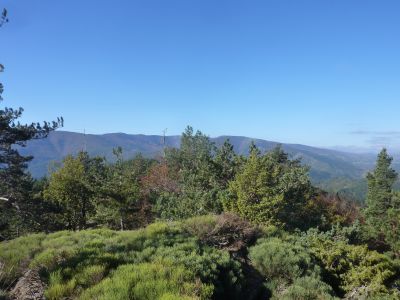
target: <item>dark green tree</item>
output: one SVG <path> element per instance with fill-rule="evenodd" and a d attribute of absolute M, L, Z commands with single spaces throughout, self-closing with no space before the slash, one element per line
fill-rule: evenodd
<path fill-rule="evenodd" d="M 30 156 L 23 156 L 18 152 L 19 147 L 25 147 L 28 141 L 46 137 L 51 131 L 63 125 L 63 121 L 61 117 L 56 121 L 50 122 L 26 124 L 21 124 L 18 120 L 21 116 L 23 112 L 22 108 L 15 109 L 4 107 L 0 109 L 0 207 L 0 216 L 2 220 L 13 220 L 16 225 L 17 223 L 24 224 L 30 217 L 29 204 L 30 198 L 29 192 L 32 187 L 32 178 L 26 171 L 28 162 L 34 158 Z M 7 12 L 5 8 L 0 16 L 0 27 L 8 22 Z M 4 86 L 0 82 L 0 102 L 3 101 L 2 94 L 4 90 Z M 9 222 L 2 222 L 3 229 L 7 230 Z M 4 72 L 4 66 L 0 63 L 0 72 Z"/>
<path fill-rule="evenodd" d="M 234 177 L 236 173 L 239 166 L 238 156 L 236 154 L 233 147 L 228 138 L 221 147 L 217 149 L 214 161 L 216 165 L 218 174 L 218 180 L 219 184 L 222 189 L 226 189 L 229 183 Z"/>
<path fill-rule="evenodd" d="M 101 188 L 101 200 L 97 202 L 95 221 L 98 224 L 121 230 L 136 228 L 147 224 L 147 218 L 150 218 L 150 207 L 145 204 L 141 191 L 140 180 L 146 173 L 152 161 L 139 155 L 130 160 L 124 160 L 123 153 L 121 146 L 112 150 L 116 160 L 114 164 L 109 165 L 107 169 L 107 177 Z"/>
<path fill-rule="evenodd" d="M 171 170 L 177 170 L 178 176 L 179 192 L 175 193 L 165 193 L 160 196 L 157 201 L 157 210 L 163 218 L 179 219 L 197 215 L 201 215 L 209 213 L 216 213 L 221 212 L 222 208 L 221 203 L 218 198 L 219 187 L 218 182 L 217 167 L 214 158 L 216 151 L 215 145 L 210 141 L 209 137 L 198 131 L 194 133 L 193 128 L 188 126 L 182 135 L 180 149 L 167 149 L 166 154 L 167 163 Z"/>
<path fill-rule="evenodd" d="M 395 170 L 391 168 L 392 158 L 388 154 L 386 149 L 383 149 L 379 154 L 377 159 L 376 166 L 373 172 L 367 174 L 368 187 L 368 192 L 366 202 L 367 206 L 365 213 L 368 220 L 374 227 L 378 227 L 383 218 L 386 216 L 387 210 L 391 207 L 393 198 L 393 186 L 398 176 Z"/>
<path fill-rule="evenodd" d="M 367 175 L 368 186 L 368 190 L 366 202 L 365 216 L 367 225 L 367 234 L 379 243 L 388 243 L 392 245 L 398 245 L 400 238 L 398 234 L 399 232 L 399 220 L 398 213 L 400 210 L 400 204 L 398 199 L 398 195 L 394 193 L 393 188 L 394 184 L 398 178 L 398 174 L 391 166 L 393 158 L 389 156 L 386 149 L 383 149 L 378 155 L 375 169 Z M 397 237 L 392 235 L 397 232 Z M 397 248 L 398 246 L 393 247 Z"/>

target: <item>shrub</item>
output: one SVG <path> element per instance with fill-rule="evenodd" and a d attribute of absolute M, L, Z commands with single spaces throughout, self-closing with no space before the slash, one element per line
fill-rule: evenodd
<path fill-rule="evenodd" d="M 318 274 L 318 267 L 316 270 L 310 255 L 303 247 L 275 238 L 270 238 L 268 239 L 263 239 L 255 246 L 250 249 L 250 258 L 253 264 L 265 277 L 269 281 L 286 284 L 292 283 L 294 279 L 303 276 L 313 274 Z"/>
<path fill-rule="evenodd" d="M 217 223 L 217 216 L 215 215 L 205 215 L 203 216 L 198 216 L 190 218 L 186 220 L 182 223 L 184 230 L 188 232 L 190 234 L 197 237 L 198 238 L 202 241 L 205 241 L 210 232 L 214 229 Z"/>
<path fill-rule="evenodd" d="M 342 239 L 334 240 L 328 234 L 311 231 L 303 237 L 306 246 L 308 246 L 311 252 L 316 258 L 321 266 L 324 270 L 324 276 L 332 285 L 338 294 L 342 295 L 346 293 L 357 291 L 357 295 L 363 291 L 368 292 L 368 297 L 372 297 L 384 293 L 388 294 L 392 292 L 391 285 L 400 275 L 400 264 L 386 256 L 375 251 L 371 251 L 364 245 L 351 245 Z"/>
<path fill-rule="evenodd" d="M 130 297 L 143 296 L 145 300 L 154 297 L 165 298 L 182 297 L 197 298 L 208 297 L 212 294 L 216 298 L 223 294 L 240 294 L 243 278 L 240 264 L 231 258 L 228 252 L 210 247 L 200 242 L 198 238 L 193 236 L 179 223 L 155 223 L 142 230 L 118 232 L 101 229 L 75 232 L 65 231 L 47 235 L 29 236 L 11 241 L 0 245 L 0 257 L 2 262 L 4 258 L 14 257 L 1 265 L 7 272 L 14 270 L 23 270 L 29 267 L 41 271 L 41 276 L 47 285 L 46 298 L 51 299 L 78 298 L 89 290 L 96 291 L 105 285 L 108 290 L 113 290 L 113 285 L 124 280 L 125 274 L 133 267 L 142 277 L 134 279 L 134 290 L 115 292 L 118 297 L 125 299 L 123 293 Z M 154 275 L 154 283 L 159 289 L 152 294 L 146 294 L 149 286 L 144 279 Z M 16 273 L 6 273 L 6 288 L 20 276 Z M 162 287 L 171 284 L 181 288 L 176 291 L 170 290 L 168 294 Z M 12 250 L 27 245 L 22 251 L 13 254 Z M 161 262 L 168 264 L 165 269 L 161 269 Z M 159 271 L 161 277 L 157 277 Z"/>
<path fill-rule="evenodd" d="M 204 243 L 211 246 L 221 249 L 225 249 L 231 252 L 237 252 L 246 248 L 250 244 L 254 243 L 259 234 L 259 230 L 248 222 L 233 213 L 224 213 L 217 216 L 210 216 L 198 217 L 187 220 L 184 224 L 187 231 L 196 236 Z"/>
<path fill-rule="evenodd" d="M 65 283 L 55 283 L 49 286 L 47 290 L 45 291 L 45 295 L 46 299 L 52 300 L 63 299 L 67 298 L 73 294 L 76 287 L 76 280 L 73 279 Z"/>
<path fill-rule="evenodd" d="M 206 299 L 211 297 L 212 291 L 212 286 L 203 284 L 194 277 L 193 273 L 180 266 L 174 266 L 164 260 L 159 262 L 149 263 L 134 265 L 125 265 L 120 267 L 113 273 L 111 277 L 103 281 L 96 286 L 84 292 L 80 298 L 81 300 L 90 299 L 96 299 L 100 300 L 113 299 L 117 300 L 134 299 L 152 300 L 155 299 Z"/>
<path fill-rule="evenodd" d="M 103 265 L 92 265 L 94 266 L 89 266 L 85 268 L 79 273 L 76 276 L 77 283 L 83 286 L 91 286 L 95 284 L 96 284 L 102 280 L 106 272 L 106 267 Z"/>
<path fill-rule="evenodd" d="M 280 299 L 285 296 L 288 299 L 314 299 L 312 298 L 301 298 L 306 292 L 301 290 L 307 289 L 307 285 L 314 285 L 321 288 L 315 294 L 328 295 L 331 291 L 328 285 L 324 284 L 320 278 L 320 269 L 309 252 L 292 237 L 288 236 L 283 239 L 274 237 L 260 239 L 256 245 L 250 249 L 250 258 L 253 265 L 264 277 L 266 287 L 268 288 L 274 299 Z M 289 298 L 297 294 L 300 298 Z M 309 279 L 299 280 L 302 278 L 307 278 Z M 324 300 L 329 298 L 320 298 Z"/>
<path fill-rule="evenodd" d="M 309 276 L 297 278 L 287 289 L 280 294 L 273 297 L 273 299 L 288 300 L 323 300 L 334 299 L 332 288 L 328 285 L 319 279 L 315 277 Z"/>
<path fill-rule="evenodd" d="M 24 269 L 29 263 L 35 253 L 39 251 L 41 247 L 40 242 L 45 238 L 45 234 L 34 234 L 27 236 L 18 238 L 11 241 L 5 242 L 0 243 L 0 287 L 7 288 L 11 284 L 16 281 L 17 278 L 21 276 L 24 271 Z"/>

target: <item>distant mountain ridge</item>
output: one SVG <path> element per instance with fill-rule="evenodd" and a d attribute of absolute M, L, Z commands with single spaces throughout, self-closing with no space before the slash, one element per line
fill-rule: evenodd
<path fill-rule="evenodd" d="M 34 156 L 34 160 L 30 163 L 29 168 L 34 177 L 46 176 L 49 164 L 53 161 L 60 162 L 67 154 L 75 154 L 79 151 L 85 149 L 92 155 L 101 155 L 112 161 L 112 149 L 118 146 L 123 148 L 125 157 L 129 158 L 139 153 L 147 157 L 155 157 L 161 155 L 163 147 L 163 136 L 159 135 L 112 133 L 99 135 L 91 134 L 85 134 L 63 131 L 54 131 L 46 139 L 30 141 L 26 148 L 21 148 L 21 154 Z M 336 178 L 361 179 L 366 171 L 373 168 L 376 156 L 372 154 L 356 154 L 295 144 L 282 144 L 283 149 L 293 158 L 302 158 L 303 163 L 310 166 L 310 173 L 313 181 L 317 183 Z M 280 143 L 241 136 L 222 136 L 210 139 L 219 147 L 228 138 L 238 154 L 247 154 L 250 143 L 254 141 L 261 151 L 267 151 L 272 149 Z M 165 136 L 165 147 L 180 147 L 180 136 Z"/>

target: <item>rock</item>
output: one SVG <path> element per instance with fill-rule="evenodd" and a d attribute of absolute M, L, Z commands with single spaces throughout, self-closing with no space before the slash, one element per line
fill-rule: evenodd
<path fill-rule="evenodd" d="M 37 270 L 27 270 L 24 274 L 18 281 L 17 283 L 10 293 L 11 299 L 16 300 L 45 300 L 44 293 L 45 287 Z"/>

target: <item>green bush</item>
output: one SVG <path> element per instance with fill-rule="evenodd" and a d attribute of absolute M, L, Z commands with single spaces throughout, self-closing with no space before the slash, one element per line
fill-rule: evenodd
<path fill-rule="evenodd" d="M 214 229 L 217 223 L 217 216 L 215 215 L 206 215 L 202 216 L 198 216 L 190 218 L 184 221 L 183 222 L 183 227 L 186 231 L 192 235 L 197 237 L 201 240 L 205 240 L 210 232 Z"/>
<path fill-rule="evenodd" d="M 266 239 L 261 239 L 258 244 L 250 249 L 250 258 L 254 267 L 262 273 L 265 277 L 267 281 L 273 281 L 277 283 L 290 284 L 295 279 L 302 276 L 314 274 L 318 274 L 318 268 L 316 268 L 309 253 L 302 247 L 282 240 L 277 238 L 270 238 Z"/>
<path fill-rule="evenodd" d="M 382 294 L 392 294 L 394 291 L 391 287 L 393 283 L 400 275 L 400 267 L 399 263 L 385 255 L 377 252 L 368 250 L 367 246 L 363 245 L 352 245 L 347 243 L 346 240 L 340 239 L 335 240 L 328 234 L 311 231 L 303 237 L 305 245 L 309 247 L 310 251 L 317 260 L 324 271 L 324 277 L 335 289 L 339 294 L 352 293 L 359 295 L 366 293 L 369 298 Z"/>
<path fill-rule="evenodd" d="M 18 277 L 22 276 L 24 269 L 29 262 L 32 258 L 41 248 L 41 241 L 46 237 L 45 234 L 33 234 L 28 236 L 18 238 L 11 241 L 5 242 L 0 243 L 0 287 L 6 288 L 15 281 Z"/>
<path fill-rule="evenodd" d="M 331 299 L 333 294 L 331 287 L 322 281 L 320 275 L 320 269 L 307 249 L 301 245 L 295 237 L 288 235 L 280 238 L 274 237 L 260 239 L 256 245 L 250 248 L 250 258 L 253 266 L 264 276 L 265 286 L 269 289 L 273 299 Z"/>
<path fill-rule="evenodd" d="M 2 284 L 6 287 L 15 282 L 26 268 L 38 269 L 47 287 L 45 294 L 48 299 L 76 298 L 102 289 L 111 290 L 114 283 L 124 280 L 125 273 L 133 267 L 140 276 L 129 280 L 133 280 L 134 288 L 121 290 L 115 295 L 122 298 L 124 293 L 136 299 L 167 298 L 177 297 L 202 298 L 218 297 L 223 294 L 240 294 L 243 279 L 240 263 L 232 259 L 228 252 L 210 247 L 200 242 L 198 238 L 188 232 L 181 223 L 155 223 L 142 230 L 118 232 L 104 229 L 88 230 L 75 232 L 67 231 L 46 235 L 37 235 L 24 237 L 0 244 L 0 260 L 5 271 Z M 153 294 L 146 295 L 146 281 L 148 276 L 154 279 L 154 283 L 157 287 Z M 163 289 L 164 285 L 175 285 L 181 289 L 168 291 Z M 166 268 L 162 270 L 160 262 L 167 263 Z M 22 251 L 11 251 L 18 248 Z M 159 271 L 161 277 L 157 277 Z M 109 288 L 107 282 L 112 285 Z"/>
<path fill-rule="evenodd" d="M 292 285 L 290 285 L 287 289 L 283 291 L 278 295 L 273 297 L 273 299 L 288 300 L 325 300 L 334 299 L 332 288 L 328 285 L 317 278 L 310 276 L 295 279 Z"/>
<path fill-rule="evenodd" d="M 45 295 L 46 299 L 52 300 L 63 299 L 67 298 L 74 294 L 75 289 L 77 285 L 76 281 L 77 280 L 73 279 L 71 280 L 66 282 L 60 283 L 55 283 L 49 286 L 47 290 L 45 291 Z"/>
<path fill-rule="evenodd" d="M 132 265 L 125 265 L 118 268 L 111 276 L 94 287 L 86 291 L 81 295 L 80 299 L 85 300 L 96 299 L 101 300 L 116 299 L 114 300 L 137 299 L 149 300 L 158 299 L 206 299 L 210 298 L 213 290 L 212 286 L 206 285 L 197 280 L 192 273 L 181 266 L 173 265 L 165 261 L 147 263 Z"/>

